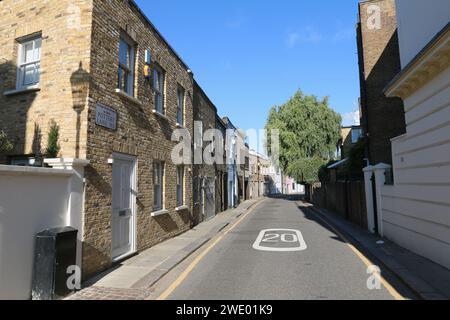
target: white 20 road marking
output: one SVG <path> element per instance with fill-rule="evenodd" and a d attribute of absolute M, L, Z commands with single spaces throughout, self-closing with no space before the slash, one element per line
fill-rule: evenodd
<path fill-rule="evenodd" d="M 302 235 L 300 231 L 296 230 L 288 229 L 267 229 L 261 231 L 254 244 L 253 245 L 253 249 L 261 251 L 286 252 L 302 251 L 307 249 L 307 246 Z M 289 245 L 289 247 L 274 247 L 264 246 L 263 243 L 269 243 L 276 244 L 280 243 Z M 297 246 L 293 246 L 294 243 Z"/>

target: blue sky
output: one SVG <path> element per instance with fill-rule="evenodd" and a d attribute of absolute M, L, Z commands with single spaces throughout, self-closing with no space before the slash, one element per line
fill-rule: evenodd
<path fill-rule="evenodd" d="M 320 97 L 330 96 L 330 106 L 344 116 L 344 124 L 351 124 L 352 115 L 359 96 L 359 87 L 355 25 L 357 21 L 357 0 L 282 0 L 278 1 L 252 0 L 197 0 L 193 1 L 179 0 L 137 0 L 136 2 L 193 71 L 196 79 L 217 107 L 220 115 L 230 117 L 234 124 L 244 129 L 259 129 L 264 127 L 269 109 L 273 106 L 285 103 L 300 87 L 306 94 L 314 94 Z"/>

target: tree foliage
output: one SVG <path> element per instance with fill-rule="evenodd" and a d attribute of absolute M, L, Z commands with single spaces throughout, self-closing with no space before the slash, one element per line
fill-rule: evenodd
<path fill-rule="evenodd" d="M 4 154 L 8 153 L 12 151 L 14 147 L 12 142 L 11 141 L 8 137 L 6 133 L 2 130 L 0 130 L 0 154 Z"/>
<path fill-rule="evenodd" d="M 327 162 L 321 158 L 317 157 L 312 158 L 305 158 L 297 160 L 289 164 L 286 173 L 291 177 L 300 182 L 304 184 L 310 184 L 320 181 L 320 175 L 321 168 L 323 168 Z"/>
<path fill-rule="evenodd" d="M 366 146 L 367 142 L 365 138 L 360 138 L 357 143 L 350 149 L 347 164 L 347 170 L 350 172 L 361 172 L 362 170 L 365 166 L 365 159 L 364 161 Z"/>
<path fill-rule="evenodd" d="M 59 127 L 54 120 L 51 120 L 50 124 L 50 128 L 48 136 L 48 140 L 46 152 L 46 157 L 51 158 L 56 158 L 58 155 L 60 150 L 60 146 L 58 141 L 59 139 Z"/>
<path fill-rule="evenodd" d="M 280 166 L 283 171 L 293 177 L 300 183 L 308 184 L 319 180 L 319 169 L 334 155 L 338 141 L 341 137 L 341 117 L 329 107 L 328 99 L 326 96 L 322 101 L 312 95 L 305 95 L 299 90 L 288 102 L 281 106 L 273 107 L 270 111 L 266 127 L 269 133 L 272 129 L 279 130 L 280 144 L 279 154 Z M 269 138 L 268 143 L 270 147 L 271 142 Z"/>

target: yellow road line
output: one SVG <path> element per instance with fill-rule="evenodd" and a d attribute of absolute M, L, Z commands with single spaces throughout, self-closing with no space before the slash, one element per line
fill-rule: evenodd
<path fill-rule="evenodd" d="M 263 200 L 255 205 L 243 215 L 230 227 L 216 238 L 201 254 L 194 259 L 194 260 L 183 272 L 161 295 L 156 300 L 166 300 L 182 283 L 200 262 L 226 235 L 234 229 L 251 213 L 262 203 L 266 200 Z"/>
<path fill-rule="evenodd" d="M 363 254 L 353 245 L 351 243 L 345 236 L 332 225 L 313 210 L 312 210 L 317 217 L 328 226 L 339 236 L 356 255 L 358 257 L 359 257 L 368 268 L 374 265 L 367 257 Z M 405 298 L 391 285 L 385 280 L 385 278 L 380 275 L 379 277 L 381 282 L 388 292 L 397 300 L 405 300 Z M 304 207 L 307 208 L 303 203 L 300 204 Z"/>

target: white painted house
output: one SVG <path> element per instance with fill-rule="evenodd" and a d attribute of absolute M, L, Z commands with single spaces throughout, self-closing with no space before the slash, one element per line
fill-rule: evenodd
<path fill-rule="evenodd" d="M 425 1 L 421 0 L 397 0 L 398 31 L 402 70 L 386 89 L 386 95 L 390 97 L 401 97 L 404 103 L 407 133 L 392 140 L 394 186 L 384 186 L 384 177 L 381 173 L 377 175 L 379 190 L 377 205 L 378 209 L 379 231 L 382 235 L 404 247 L 450 269 L 450 25 L 450 2 L 446 0 Z"/>

